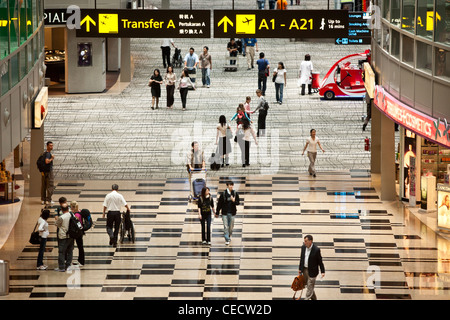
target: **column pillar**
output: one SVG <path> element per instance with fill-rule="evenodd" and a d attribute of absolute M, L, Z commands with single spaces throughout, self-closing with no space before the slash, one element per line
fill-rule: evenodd
<path fill-rule="evenodd" d="M 121 66 L 120 81 L 123 82 L 131 82 L 131 64 L 130 43 L 130 38 L 121 38 L 120 53 L 120 68 Z"/>
<path fill-rule="evenodd" d="M 36 162 L 39 157 L 44 151 L 44 124 L 42 124 L 41 128 L 37 129 L 31 129 L 30 154 L 30 172 L 29 195 L 31 197 L 39 197 L 40 199 L 41 193 L 41 185 L 42 181 L 41 178 L 42 176 L 38 169 L 37 170 Z"/>
<path fill-rule="evenodd" d="M 382 115 L 381 118 L 381 159 L 380 163 L 381 175 L 381 201 L 392 201 L 396 200 L 396 191 L 395 184 L 396 180 L 395 171 L 395 131 L 394 122 L 386 116 Z"/>
<path fill-rule="evenodd" d="M 380 174 L 381 148 L 381 113 L 378 108 L 374 105 L 372 100 L 371 111 L 371 173 L 376 174 Z"/>

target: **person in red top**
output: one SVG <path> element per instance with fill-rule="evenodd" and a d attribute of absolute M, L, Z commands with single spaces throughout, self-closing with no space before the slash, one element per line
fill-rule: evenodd
<path fill-rule="evenodd" d="M 285 10 L 287 9 L 287 5 L 288 5 L 286 0 L 277 0 L 277 10 Z"/>

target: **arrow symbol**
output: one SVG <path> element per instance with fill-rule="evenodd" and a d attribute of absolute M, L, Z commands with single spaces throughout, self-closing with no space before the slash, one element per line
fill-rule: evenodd
<path fill-rule="evenodd" d="M 336 38 L 336 43 L 339 44 L 341 43 L 341 39 L 339 37 L 337 40 Z"/>
<path fill-rule="evenodd" d="M 82 24 L 86 23 L 86 32 L 90 32 L 90 23 L 92 23 L 95 27 L 96 25 L 96 24 L 94 20 L 88 15 L 81 21 L 80 25 L 84 25 Z"/>
<path fill-rule="evenodd" d="M 227 33 L 228 24 L 230 24 L 230 26 L 233 26 L 233 22 L 226 16 L 224 16 L 218 23 L 218 27 L 220 27 L 223 23 L 224 25 L 224 33 Z"/>

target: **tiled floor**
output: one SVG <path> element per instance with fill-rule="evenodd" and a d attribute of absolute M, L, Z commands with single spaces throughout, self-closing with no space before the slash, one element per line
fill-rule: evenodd
<path fill-rule="evenodd" d="M 116 248 L 109 246 L 105 226 L 105 219 L 101 219 L 102 202 L 111 187 L 112 181 L 79 181 L 59 183 L 55 195 L 78 201 L 81 207 L 91 210 L 96 226 L 85 235 L 86 265 L 71 272 L 61 273 L 52 270 L 56 267 L 57 247 L 53 222 L 44 263 L 50 266 L 48 271 L 36 271 L 35 267 L 38 248 L 25 242 L 39 207 L 34 200 L 26 200 L 21 216 L 13 231 L 14 235 L 0 252 L 0 256 L 15 251 L 17 259 L 11 261 L 11 294 L 1 299 L 135 299 L 204 300 L 215 299 L 262 300 L 291 299 L 293 294 L 290 285 L 298 269 L 300 247 L 305 234 L 312 234 L 316 244 L 321 248 L 326 270 L 325 278 L 317 281 L 316 292 L 319 299 L 335 300 L 356 299 L 449 299 L 449 242 L 438 235 L 398 202 L 387 203 L 380 200 L 376 191 L 376 178 L 361 172 L 337 172 L 333 174 L 318 174 L 316 180 L 307 175 L 245 176 L 227 176 L 226 168 L 220 177 L 207 179 L 214 196 L 225 187 L 225 182 L 231 178 L 242 198 L 230 246 L 224 244 L 222 219 L 214 219 L 211 246 L 202 245 L 195 204 L 188 202 L 189 186 L 186 178 L 120 182 L 120 191 L 131 206 L 137 241 L 133 244 L 126 240 Z M 78 251 L 74 249 L 74 260 Z"/>

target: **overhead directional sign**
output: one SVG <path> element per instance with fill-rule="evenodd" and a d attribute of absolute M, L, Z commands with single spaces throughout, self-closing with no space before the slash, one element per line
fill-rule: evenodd
<path fill-rule="evenodd" d="M 366 12 L 348 12 L 349 19 L 348 23 L 349 25 L 348 32 L 347 36 L 343 37 L 336 38 L 335 43 L 339 45 L 350 45 L 371 44 L 371 31 L 369 27 L 371 18 L 370 13 Z"/>
<path fill-rule="evenodd" d="M 214 10 L 214 38 L 226 38 L 237 37 L 239 38 L 249 36 L 259 38 L 339 38 L 348 36 L 348 11 L 344 10 L 236 10 Z"/>
<path fill-rule="evenodd" d="M 109 37 L 132 38 L 211 38 L 211 17 L 210 10 L 131 10 L 87 9 L 81 9 L 80 28 L 76 32 L 77 37 Z"/>

